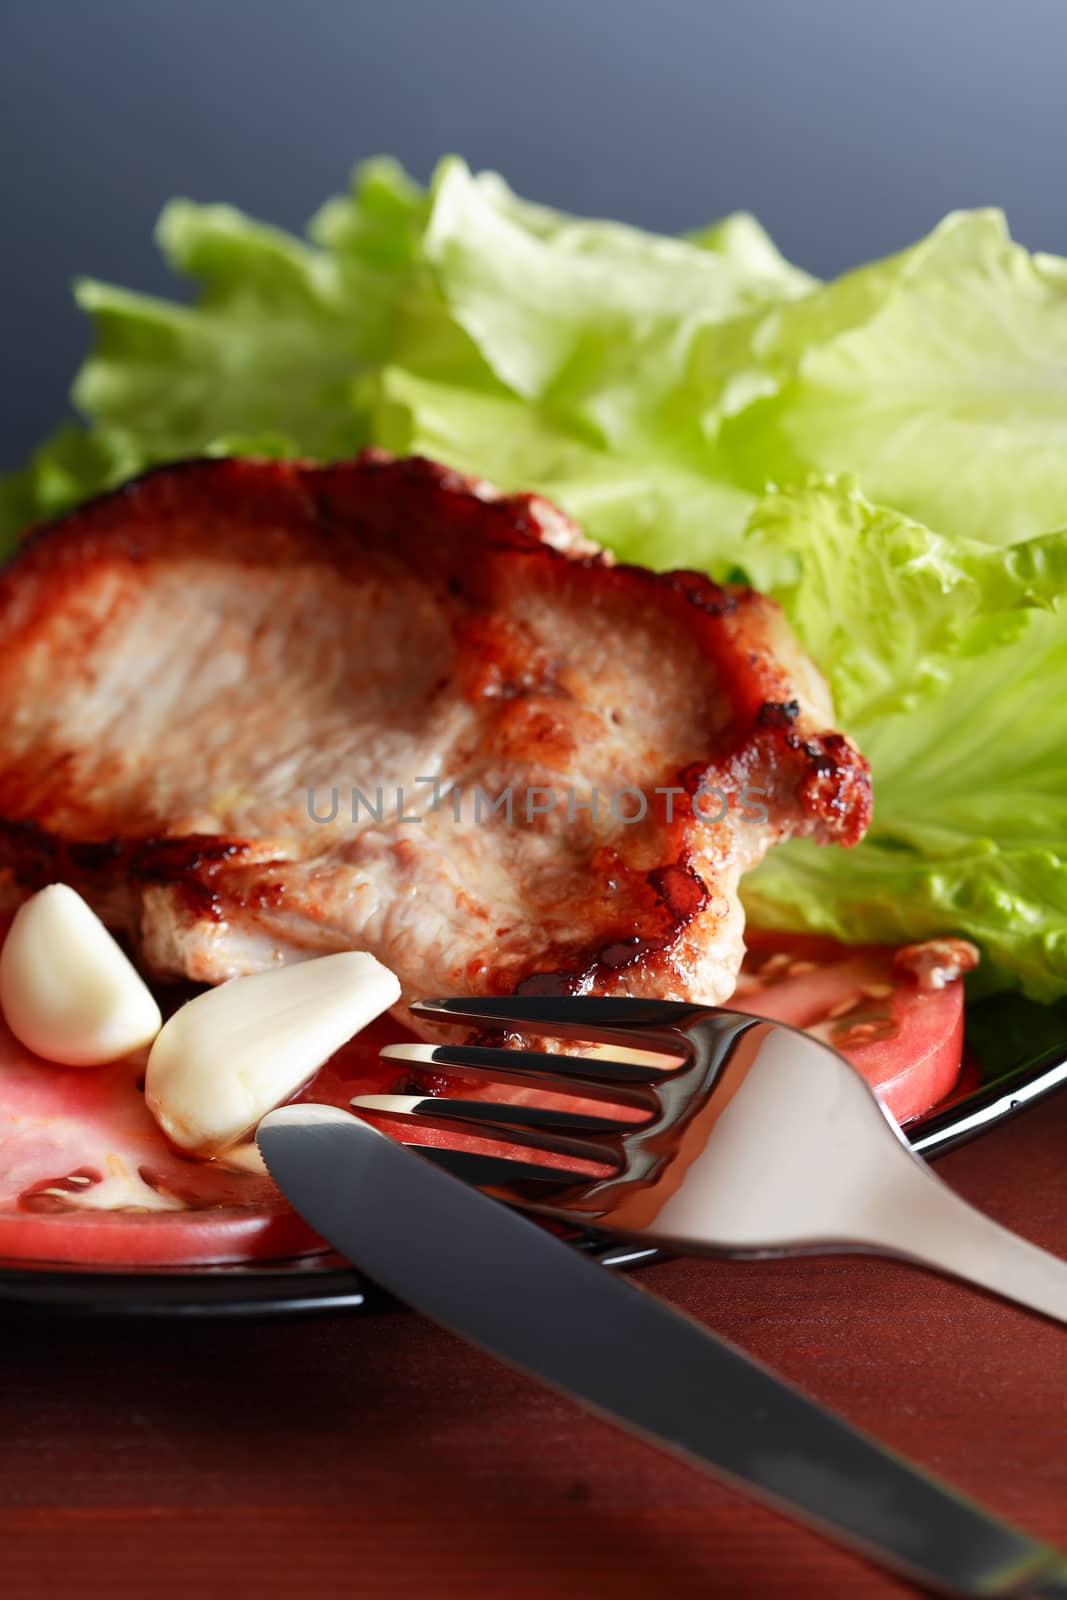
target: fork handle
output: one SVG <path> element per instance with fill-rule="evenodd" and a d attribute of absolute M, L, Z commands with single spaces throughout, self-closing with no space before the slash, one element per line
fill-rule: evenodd
<path fill-rule="evenodd" d="M 892 1180 L 881 1183 L 865 1215 L 851 1218 L 857 1241 L 955 1276 L 1067 1324 L 1067 1263 L 998 1224 L 964 1200 L 922 1164 L 912 1159 L 898 1162 Z"/>

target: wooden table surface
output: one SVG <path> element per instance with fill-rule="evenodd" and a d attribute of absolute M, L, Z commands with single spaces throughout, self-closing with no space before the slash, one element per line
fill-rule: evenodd
<path fill-rule="evenodd" d="M 88 1321 L 6 1314 L 0 1357 L 0 1593 L 9 1600 L 79 1597 L 401 1596 L 536 1600 L 594 1596 L 851 1597 L 867 1600 L 908 1591 L 808 1533 L 599 1423 L 406 1312 L 333 1314 L 300 1321 L 205 1323 Z M 893 1264 L 832 1258 L 780 1263 L 675 1262 L 647 1270 L 642 1281 L 787 1374 L 850 1418 L 1045 1538 L 1067 1544 L 1067 1331 L 955 1285 Z M 1067 1257 L 1067 1094 L 943 1160 L 941 1172 L 974 1202 L 1035 1241 Z"/>

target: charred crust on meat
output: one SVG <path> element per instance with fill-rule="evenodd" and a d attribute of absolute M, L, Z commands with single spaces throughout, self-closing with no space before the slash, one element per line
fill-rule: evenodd
<path fill-rule="evenodd" d="M 66 839 L 51 833 L 31 821 L 0 818 L 0 850 L 17 883 L 32 891 L 57 881 L 112 880 L 118 872 L 133 884 L 173 884 L 182 888 L 201 905 L 213 897 L 213 881 L 224 869 L 248 854 L 249 844 L 208 834 L 144 839 L 115 837 L 97 840 Z"/>
<path fill-rule="evenodd" d="M 59 553 L 55 542 L 87 538 L 106 524 L 119 504 L 132 513 L 122 551 L 130 561 L 144 560 L 149 552 L 138 544 L 137 518 L 150 512 L 165 513 L 181 494 L 202 500 L 207 508 L 216 498 L 254 522 L 290 517 L 304 535 L 324 538 L 333 559 L 341 560 L 353 527 L 365 538 L 375 538 L 383 502 L 394 501 L 396 516 L 403 517 L 405 495 L 427 523 L 437 516 L 476 525 L 478 537 L 501 552 L 524 553 L 566 569 L 616 574 L 620 583 L 661 587 L 712 621 L 725 620 L 761 597 L 745 586 L 719 584 L 700 572 L 683 570 L 659 573 L 627 563 L 614 564 L 606 551 L 589 550 L 579 527 L 540 495 L 500 495 L 487 484 L 421 456 L 397 458 L 373 446 L 352 460 L 326 464 L 247 457 L 200 457 L 151 468 L 68 514 L 37 525 L 22 541 L 20 560 L 48 544 L 50 559 Z M 478 585 L 466 568 L 444 575 L 453 596 L 471 594 Z M 249 561 L 277 559 L 278 549 L 268 540 L 258 555 L 252 537 L 244 554 Z M 553 541 L 565 529 L 576 547 L 573 554 Z M 360 504 L 363 490 L 378 492 L 379 504 Z M 433 559 L 433 541 L 426 539 L 426 555 Z M 211 556 L 210 540 L 205 540 L 203 554 Z"/>
<path fill-rule="evenodd" d="M 787 728 L 798 718 L 800 710 L 799 701 L 793 700 L 779 702 L 766 701 L 761 705 L 756 719 L 760 726 L 772 728 Z"/>
<path fill-rule="evenodd" d="M 562 961 L 558 967 L 531 972 L 515 988 L 514 993 L 524 996 L 575 996 L 595 991 L 602 978 L 612 978 L 648 959 L 662 958 L 679 942 L 686 930 L 709 904 L 709 890 L 686 855 L 678 860 L 648 872 L 644 877 L 653 898 L 644 915 L 642 931 L 622 933 L 601 946 L 590 961 Z"/>
<path fill-rule="evenodd" d="M 551 970 L 533 972 L 519 982 L 515 987 L 514 992 L 517 996 L 530 997 L 572 997 L 581 993 L 583 975 L 580 971 Z"/>
<path fill-rule="evenodd" d="M 803 741 L 803 751 L 810 763 L 810 771 L 801 786 L 801 800 L 815 816 L 838 818 L 841 844 L 853 845 L 861 839 L 869 824 L 872 811 L 872 799 L 869 765 L 847 738 L 836 732 Z"/>
<path fill-rule="evenodd" d="M 706 575 L 694 571 L 679 570 L 660 575 L 660 581 L 676 593 L 683 595 L 691 605 L 713 617 L 721 617 L 733 614 L 741 603 L 752 596 L 752 591 L 743 587 L 726 587 L 715 582 Z"/>
<path fill-rule="evenodd" d="M 643 939 L 637 935 L 633 935 L 602 947 L 597 956 L 596 967 L 613 971 L 628 967 L 644 955 L 663 948 L 662 941 Z"/>
<path fill-rule="evenodd" d="M 838 764 L 830 753 L 818 740 L 809 739 L 802 742 L 801 748 L 809 760 L 814 770 L 819 773 L 833 772 Z"/>
<path fill-rule="evenodd" d="M 708 903 L 708 891 L 705 884 L 688 860 L 684 859 L 651 871 L 648 875 L 648 881 L 670 913 L 678 930 L 701 913 Z"/>

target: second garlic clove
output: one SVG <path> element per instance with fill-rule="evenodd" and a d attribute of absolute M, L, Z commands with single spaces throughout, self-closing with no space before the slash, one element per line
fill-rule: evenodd
<path fill-rule="evenodd" d="M 394 974 L 366 952 L 342 952 L 251 976 L 235 978 L 192 999 L 168 1020 L 154 1043 L 148 1062 L 145 1095 L 150 1111 L 172 1142 L 193 1153 L 210 1155 L 236 1143 L 271 1109 L 291 1098 L 339 1047 L 400 999 L 400 985 Z"/>

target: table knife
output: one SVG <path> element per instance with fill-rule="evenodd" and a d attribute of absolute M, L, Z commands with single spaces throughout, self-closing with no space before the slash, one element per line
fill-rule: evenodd
<path fill-rule="evenodd" d="M 609 1271 L 550 1233 L 339 1108 L 298 1103 L 275 1110 L 260 1123 L 256 1139 L 272 1176 L 293 1207 L 325 1240 L 388 1292 L 480 1349 L 570 1397 L 599 1416 L 723 1479 L 922 1587 L 954 1595 L 1067 1600 L 1067 1557 L 998 1518 L 869 1437 L 747 1355 L 618 1273 Z"/>

